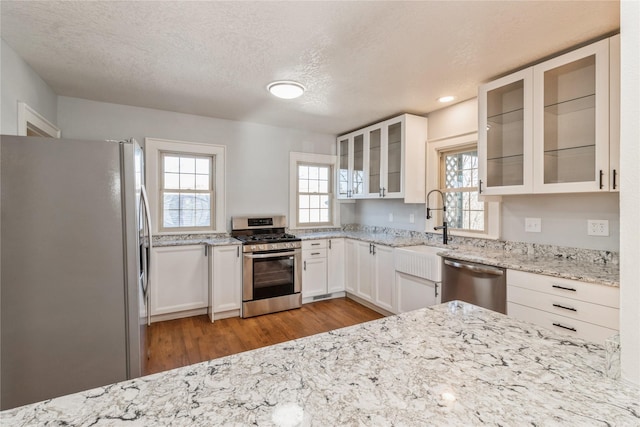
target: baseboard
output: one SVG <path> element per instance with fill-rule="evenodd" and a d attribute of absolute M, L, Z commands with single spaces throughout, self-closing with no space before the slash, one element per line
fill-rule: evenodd
<path fill-rule="evenodd" d="M 205 308 L 186 310 L 178 312 L 155 315 L 151 316 L 151 323 L 159 322 L 164 321 L 189 317 L 201 315 L 205 315 L 208 313 L 208 309 L 205 306 Z"/>
<path fill-rule="evenodd" d="M 395 314 L 379 307 L 374 304 L 346 291 L 346 297 L 366 307 L 383 315 L 384 316 L 391 316 Z"/>

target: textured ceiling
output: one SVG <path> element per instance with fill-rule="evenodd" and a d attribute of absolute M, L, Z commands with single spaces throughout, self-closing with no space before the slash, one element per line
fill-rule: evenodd
<path fill-rule="evenodd" d="M 442 107 L 435 99 L 449 93 L 462 100 L 476 96 L 477 85 L 494 77 L 619 28 L 619 3 L 615 1 L 550 1 L 534 2 L 522 1 L 326 2 L 270 2 L 112 1 L 106 2 L 0 1 L 1 37 L 60 95 L 236 120 L 249 121 L 336 134 L 403 112 L 424 114 Z M 297 80 L 309 89 L 297 100 L 277 100 L 264 89 L 271 80 Z"/>

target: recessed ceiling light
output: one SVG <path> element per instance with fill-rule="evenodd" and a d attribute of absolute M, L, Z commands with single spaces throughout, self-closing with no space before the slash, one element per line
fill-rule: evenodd
<path fill-rule="evenodd" d="M 296 98 L 302 95 L 306 89 L 304 86 L 299 83 L 292 81 L 276 81 L 269 84 L 267 88 L 271 94 L 277 97 L 285 99 L 291 99 Z"/>
<path fill-rule="evenodd" d="M 454 100 L 456 98 L 453 96 L 445 96 L 438 98 L 438 101 L 442 103 L 450 102 Z"/>

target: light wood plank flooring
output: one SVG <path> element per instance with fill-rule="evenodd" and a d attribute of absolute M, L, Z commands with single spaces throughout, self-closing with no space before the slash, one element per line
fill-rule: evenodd
<path fill-rule="evenodd" d="M 222 319 L 211 323 L 206 315 L 192 317 L 155 323 L 150 326 L 148 333 L 151 357 L 148 363 L 146 374 L 150 374 L 241 352 L 369 321 L 383 317 L 382 315 L 347 298 L 339 298 L 302 305 L 302 308 L 245 319 L 237 318 Z"/>

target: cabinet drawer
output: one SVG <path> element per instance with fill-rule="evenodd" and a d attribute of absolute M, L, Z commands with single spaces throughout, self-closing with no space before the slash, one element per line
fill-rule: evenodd
<path fill-rule="evenodd" d="M 581 282 L 574 280 L 553 277 L 514 270 L 507 270 L 507 284 L 536 291 L 583 301 L 616 308 L 619 308 L 619 288 L 615 287 Z"/>
<path fill-rule="evenodd" d="M 605 306 L 556 295 L 550 294 L 510 285 L 507 288 L 507 301 L 545 311 L 549 313 L 613 329 L 619 329 L 619 310 L 615 308 Z"/>
<path fill-rule="evenodd" d="M 316 249 L 303 250 L 302 252 L 302 256 L 303 260 L 307 260 L 317 258 L 326 258 L 327 256 L 327 249 L 325 248 L 314 248 Z"/>
<path fill-rule="evenodd" d="M 302 250 L 305 251 L 305 250 L 318 249 L 326 248 L 327 246 L 327 240 L 325 239 L 321 239 L 319 240 L 310 240 L 302 241 Z"/>
<path fill-rule="evenodd" d="M 539 326 L 568 335 L 600 344 L 603 344 L 606 339 L 618 333 L 617 330 L 604 327 L 558 315 L 553 314 L 511 302 L 507 302 L 507 314 L 517 319 L 533 323 Z"/>

